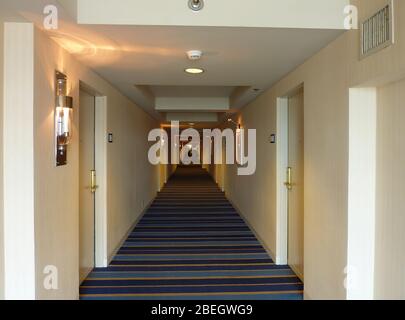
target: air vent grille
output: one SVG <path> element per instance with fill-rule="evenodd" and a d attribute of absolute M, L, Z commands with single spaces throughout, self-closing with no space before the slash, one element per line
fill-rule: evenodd
<path fill-rule="evenodd" d="M 365 21 L 362 25 L 361 36 L 362 43 L 361 50 L 361 54 L 363 58 L 374 53 L 392 44 L 393 42 L 393 18 L 392 12 L 393 8 L 391 4 L 385 7 L 379 11 L 374 15 Z"/>

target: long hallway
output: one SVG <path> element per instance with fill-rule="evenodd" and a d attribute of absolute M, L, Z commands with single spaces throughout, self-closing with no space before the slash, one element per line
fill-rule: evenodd
<path fill-rule="evenodd" d="M 225 300 L 246 299 L 263 300 L 302 299 L 303 284 L 289 267 L 275 265 L 260 243 L 205 170 L 198 167 L 179 167 L 120 249 L 108 268 L 94 270 L 82 284 L 80 290 L 81 299 L 86 300 L 114 299 L 153 300 L 193 299 L 200 300 Z"/>

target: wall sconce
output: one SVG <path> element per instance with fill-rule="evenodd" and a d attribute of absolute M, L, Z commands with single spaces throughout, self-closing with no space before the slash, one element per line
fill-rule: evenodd
<path fill-rule="evenodd" d="M 228 122 L 231 123 L 235 124 L 237 127 L 238 128 L 240 129 L 241 125 L 233 120 L 232 118 L 228 118 Z"/>
<path fill-rule="evenodd" d="M 233 120 L 234 119 L 229 118 L 227 122 L 232 123 L 236 125 L 236 160 L 237 164 L 242 165 L 244 164 L 244 138 L 242 134 L 243 133 L 242 131 L 241 124 L 238 123 Z"/>
<path fill-rule="evenodd" d="M 241 126 L 239 123 L 236 130 L 236 160 L 239 165 L 243 165 L 244 163 L 244 139 L 241 128 Z"/>
<path fill-rule="evenodd" d="M 67 96 L 67 77 L 63 74 L 59 72 L 56 72 L 56 93 L 55 116 L 55 133 L 56 155 L 56 166 L 62 166 L 67 164 L 67 147 L 71 140 L 72 134 L 72 122 L 73 100 L 71 96 Z"/>
<path fill-rule="evenodd" d="M 240 133 L 241 129 L 241 124 L 238 123 L 233 120 L 234 119 L 229 118 L 228 121 L 230 123 L 232 123 L 236 125 L 236 132 L 239 133 Z"/>

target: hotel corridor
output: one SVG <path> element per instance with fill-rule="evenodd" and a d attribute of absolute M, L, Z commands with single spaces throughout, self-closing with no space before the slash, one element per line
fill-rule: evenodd
<path fill-rule="evenodd" d="M 213 300 L 221 300 L 252 299 L 256 300 L 287 299 L 291 300 L 302 299 L 303 284 L 289 267 L 275 265 L 260 243 L 205 170 L 199 167 L 180 167 L 159 194 L 112 261 L 108 268 L 94 270 L 82 284 L 80 288 L 81 300 L 121 299 L 142 300 L 174 300 L 178 299 Z"/>

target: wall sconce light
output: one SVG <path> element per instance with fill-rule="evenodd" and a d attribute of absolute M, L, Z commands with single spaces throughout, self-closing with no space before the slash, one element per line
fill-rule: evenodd
<path fill-rule="evenodd" d="M 236 125 L 236 160 L 237 164 L 242 165 L 244 164 L 244 139 L 242 132 L 241 124 L 238 123 L 233 120 L 234 119 L 229 118 L 227 122 L 232 123 Z"/>
<path fill-rule="evenodd" d="M 73 100 L 71 96 L 67 96 L 67 77 L 63 74 L 59 72 L 56 72 L 56 92 L 55 115 L 55 134 L 56 156 L 56 166 L 62 166 L 67 164 L 67 147 L 71 140 L 72 134 L 72 122 Z"/>
<path fill-rule="evenodd" d="M 235 124 L 237 127 L 238 128 L 240 129 L 241 125 L 233 120 L 232 118 L 228 118 L 228 122 L 231 123 Z"/>
<path fill-rule="evenodd" d="M 243 161 L 244 157 L 244 138 L 242 134 L 241 126 L 239 123 L 236 130 L 236 158 L 237 164 L 242 165 L 245 163 Z"/>

